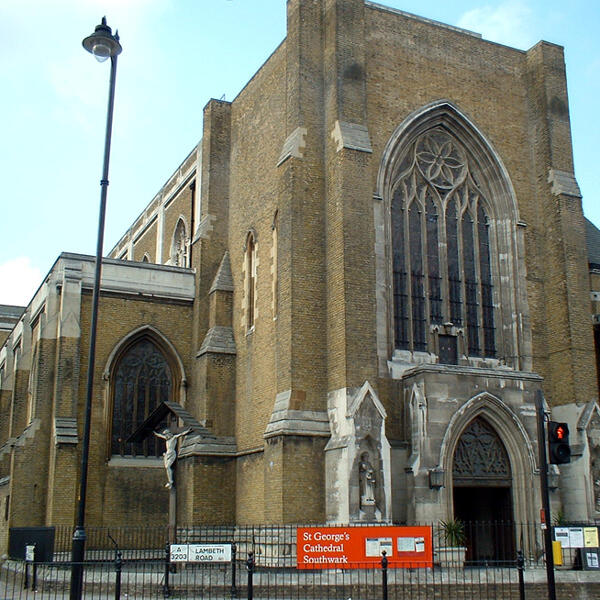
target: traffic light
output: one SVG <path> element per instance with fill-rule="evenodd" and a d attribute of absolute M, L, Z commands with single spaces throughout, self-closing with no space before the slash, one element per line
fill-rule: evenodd
<path fill-rule="evenodd" d="M 568 423 L 549 421 L 548 426 L 549 454 L 549 464 L 561 464 L 570 463 L 571 451 L 569 443 L 569 432 Z"/>

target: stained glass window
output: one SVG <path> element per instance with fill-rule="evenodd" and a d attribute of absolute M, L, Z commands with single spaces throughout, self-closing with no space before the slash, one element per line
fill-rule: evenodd
<path fill-rule="evenodd" d="M 449 322 L 458 327 L 464 327 L 469 356 L 494 357 L 496 353 L 492 275 L 492 255 L 488 206 L 489 200 L 474 178 L 472 171 L 476 170 L 467 151 L 455 137 L 439 126 L 420 135 L 408 148 L 399 160 L 391 207 L 391 229 L 395 348 L 429 352 L 429 325 Z"/>
<path fill-rule="evenodd" d="M 141 442 L 125 443 L 126 439 L 139 427 L 161 402 L 170 400 L 173 385 L 171 370 L 163 354 L 153 342 L 147 339 L 142 339 L 128 349 L 120 359 L 115 370 L 114 380 L 111 451 L 113 455 L 130 456 L 161 456 L 163 448 L 153 435 Z"/>

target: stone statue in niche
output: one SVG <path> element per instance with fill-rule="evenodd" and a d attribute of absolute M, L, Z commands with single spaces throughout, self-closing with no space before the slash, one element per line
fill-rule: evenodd
<path fill-rule="evenodd" d="M 361 455 L 359 466 L 360 496 L 360 505 L 362 509 L 369 507 L 374 507 L 376 503 L 375 495 L 376 483 L 376 479 L 374 470 L 369 458 L 369 454 L 366 452 Z"/>
<path fill-rule="evenodd" d="M 191 432 L 191 428 L 188 429 L 176 434 L 168 429 L 164 429 L 161 433 L 155 431 L 154 435 L 165 440 L 166 449 L 163 455 L 163 459 L 168 481 L 165 485 L 166 488 L 170 489 L 174 486 L 173 466 L 177 457 L 176 447 L 178 438 L 182 437 Z"/>

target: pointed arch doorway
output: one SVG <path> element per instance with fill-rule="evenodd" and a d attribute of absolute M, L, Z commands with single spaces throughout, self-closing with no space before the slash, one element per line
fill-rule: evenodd
<path fill-rule="evenodd" d="M 472 420 L 463 431 L 456 445 L 453 460 L 453 494 L 454 518 L 462 520 L 465 524 L 467 543 L 467 561 L 472 564 L 492 564 L 515 559 L 515 550 L 512 484 L 512 474 L 510 462 L 505 446 L 493 427 L 483 418 L 479 416 Z"/>

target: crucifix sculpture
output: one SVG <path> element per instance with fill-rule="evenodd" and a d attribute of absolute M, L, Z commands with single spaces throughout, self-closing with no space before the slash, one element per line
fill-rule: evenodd
<path fill-rule="evenodd" d="M 175 541 L 177 517 L 177 496 L 176 492 L 177 480 L 178 444 L 180 439 L 184 438 L 187 434 L 192 433 L 205 439 L 215 439 L 215 436 L 199 423 L 189 412 L 176 402 L 170 401 L 163 401 L 156 408 L 136 430 L 127 438 L 126 442 L 139 442 L 153 435 L 165 440 L 165 451 L 162 456 L 167 478 L 165 486 L 169 491 L 169 507 L 168 511 L 169 541 Z M 177 427 L 180 422 L 183 427 Z M 165 423 L 169 424 L 165 428 Z"/>
<path fill-rule="evenodd" d="M 171 490 L 174 486 L 174 474 L 175 462 L 177 458 L 177 442 L 178 438 L 185 436 L 193 430 L 190 427 L 176 434 L 167 427 L 160 432 L 154 431 L 154 435 L 165 440 L 166 449 L 163 455 L 163 459 L 167 477 L 167 482 L 164 486 Z"/>
<path fill-rule="evenodd" d="M 154 435 L 165 440 L 165 451 L 163 454 L 163 460 L 168 482 L 164 486 L 169 489 L 169 535 L 170 541 L 174 540 L 177 520 L 177 492 L 175 484 L 175 474 L 177 455 L 177 446 L 178 440 L 192 431 L 192 427 L 179 432 L 173 431 L 175 423 L 173 421 L 170 428 L 164 428 L 161 432 L 157 431 L 153 431 Z"/>

